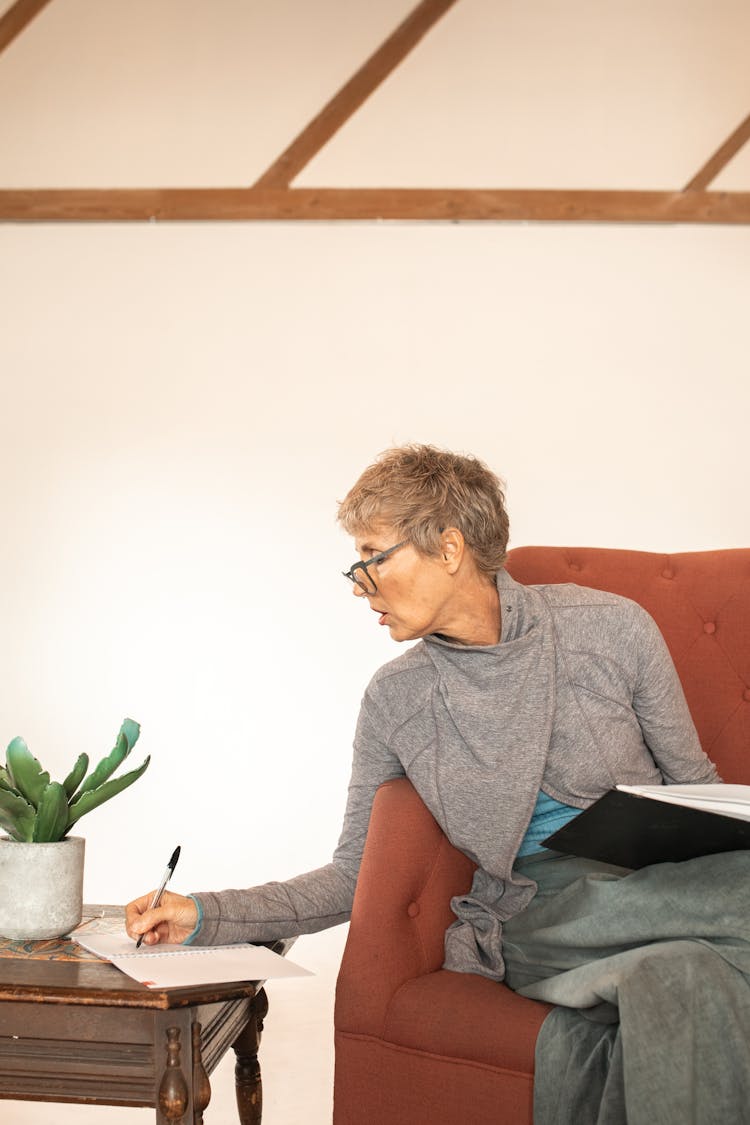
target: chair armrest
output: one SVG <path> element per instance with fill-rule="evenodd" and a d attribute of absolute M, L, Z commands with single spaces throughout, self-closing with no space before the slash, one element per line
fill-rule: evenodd
<path fill-rule="evenodd" d="M 455 919 L 450 907 L 451 897 L 470 889 L 475 864 L 450 844 L 408 780 L 400 779 L 383 784 L 376 794 L 355 895 L 349 932 L 337 985 L 335 1024 L 338 1030 L 381 1036 L 390 999 L 405 981 L 438 970 L 444 961 L 444 932 Z"/>

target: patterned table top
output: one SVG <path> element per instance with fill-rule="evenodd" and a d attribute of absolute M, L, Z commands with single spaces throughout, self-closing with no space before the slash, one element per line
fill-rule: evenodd
<path fill-rule="evenodd" d="M 70 934 L 59 938 L 34 941 L 0 937 L 0 958 L 20 958 L 50 961 L 95 961 L 100 960 L 96 956 L 79 946 Z M 84 904 L 81 924 L 72 932 L 101 933 L 122 933 L 124 928 L 124 907 L 115 905 Z"/>

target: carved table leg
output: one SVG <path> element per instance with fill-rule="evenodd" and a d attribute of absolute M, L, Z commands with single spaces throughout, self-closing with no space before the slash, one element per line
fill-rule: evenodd
<path fill-rule="evenodd" d="M 167 1064 L 160 1083 L 158 1099 L 158 1111 L 166 1122 L 177 1123 L 182 1121 L 188 1104 L 189 1094 L 186 1080 L 181 1067 L 180 1027 L 169 1027 L 167 1031 Z"/>
<path fill-rule="evenodd" d="M 261 1077 L 258 1054 L 263 1022 L 268 1010 L 268 1001 L 264 990 L 260 989 L 253 1001 L 251 1016 L 248 1024 L 233 1045 L 237 1058 L 235 1070 L 236 1097 L 241 1125 L 260 1125 L 262 1113 L 262 1098 Z"/>
<path fill-rule="evenodd" d="M 203 1064 L 201 1046 L 201 1025 L 195 1021 L 192 1025 L 193 1071 L 193 1125 L 203 1125 L 203 1113 L 210 1101 L 211 1091 L 208 1075 Z"/>

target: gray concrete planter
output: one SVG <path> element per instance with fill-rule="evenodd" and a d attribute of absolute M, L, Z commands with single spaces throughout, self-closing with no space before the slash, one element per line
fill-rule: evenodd
<path fill-rule="evenodd" d="M 80 837 L 70 837 L 54 843 L 22 843 L 0 836 L 0 935 L 7 938 L 37 940 L 62 936 L 79 924 L 82 914 L 83 879 L 85 840 Z"/>

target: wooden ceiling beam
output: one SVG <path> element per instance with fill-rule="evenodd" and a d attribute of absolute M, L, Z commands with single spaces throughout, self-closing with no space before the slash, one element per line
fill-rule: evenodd
<path fill-rule="evenodd" d="M 288 187 L 299 173 L 417 44 L 432 27 L 454 4 L 457 0 L 424 0 L 418 5 L 353 76 L 332 98 L 257 181 L 254 186 L 262 189 Z"/>
<path fill-rule="evenodd" d="M 17 0 L 0 19 L 0 53 L 5 50 L 43 8 L 47 6 L 50 0 Z"/>
<path fill-rule="evenodd" d="M 720 147 L 685 187 L 684 191 L 704 191 L 729 162 L 750 138 L 750 113 L 745 119 Z"/>
<path fill-rule="evenodd" d="M 543 190 L 333 189 L 216 189 L 112 189 L 0 190 L 0 221 L 34 222 L 47 221 L 337 221 L 386 220 L 683 223 L 750 224 L 750 192 L 675 192 Z"/>
<path fill-rule="evenodd" d="M 294 178 L 457 0 L 423 0 L 327 104 L 250 189 L 58 189 L 0 190 L 0 221 L 36 222 L 47 221 L 359 221 L 378 220 L 687 223 L 750 224 L 750 192 L 709 192 L 704 190 L 750 138 L 750 114 L 680 192 L 482 189 L 289 189 Z M 0 19 L 0 52 L 6 48 L 51 0 L 17 0 Z"/>

